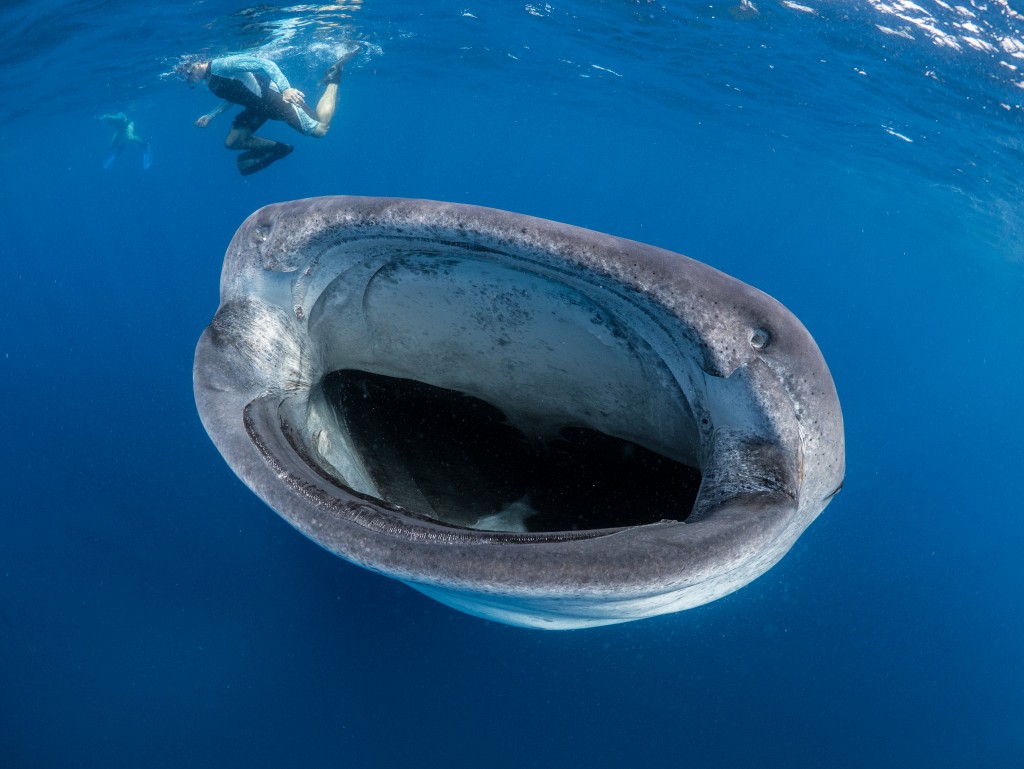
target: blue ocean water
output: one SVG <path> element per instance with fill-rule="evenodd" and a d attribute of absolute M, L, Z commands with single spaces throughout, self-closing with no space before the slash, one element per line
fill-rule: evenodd
<path fill-rule="evenodd" d="M 211 0 L 183 3 L 32 0 L 0 9 L 0 55 L 6 95 L 0 110 L 0 332 L 0 400 L 4 405 L 0 471 L 0 767 L 565 766 L 608 767 L 1018 767 L 1024 765 L 1024 638 L 1021 481 L 1024 385 L 1022 168 L 1024 164 L 1024 18 L 1017 0 L 953 4 L 939 0 L 755 2 L 365 2 L 280 7 Z M 325 194 L 411 196 L 489 205 L 610 232 L 691 255 L 766 291 L 792 309 L 817 339 L 836 381 L 847 426 L 847 486 L 778 566 L 744 590 L 697 610 L 626 625 L 563 634 L 516 629 L 465 616 L 327 554 L 291 530 L 236 479 L 202 431 L 191 396 L 192 349 L 215 310 L 222 253 L 243 217 L 268 202 Z M 269 124 L 266 135 L 296 144 L 295 154 L 259 174 L 242 179 L 222 143 L 228 116 L 201 130 L 191 124 L 217 101 L 168 75 L 181 54 L 256 51 L 273 57 L 309 97 L 328 63 L 354 38 L 365 48 L 347 69 L 332 133 L 319 142 Z M 105 171 L 109 130 L 96 116 L 125 110 L 154 151 L 149 171 L 131 146 Z"/>

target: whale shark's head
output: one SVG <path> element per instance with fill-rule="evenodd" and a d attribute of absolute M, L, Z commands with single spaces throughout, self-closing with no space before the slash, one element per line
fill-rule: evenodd
<path fill-rule="evenodd" d="M 785 308 L 763 293 L 693 260 L 660 249 L 569 226 L 495 210 L 429 201 L 336 197 L 277 204 L 256 212 L 240 227 L 225 258 L 220 309 L 198 344 L 194 372 L 196 399 L 205 427 L 235 472 L 275 510 L 313 540 L 348 560 L 392 576 L 456 608 L 508 623 L 562 629 L 620 622 L 701 605 L 747 584 L 778 561 L 839 488 L 845 471 L 842 417 L 831 376 L 811 336 Z"/>

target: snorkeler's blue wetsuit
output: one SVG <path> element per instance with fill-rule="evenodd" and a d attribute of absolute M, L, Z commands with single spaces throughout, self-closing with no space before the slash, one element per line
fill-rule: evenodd
<path fill-rule="evenodd" d="M 297 131 L 307 135 L 311 134 L 320 124 L 315 115 L 307 106 L 290 104 L 283 99 L 282 93 L 291 87 L 287 79 L 275 63 L 264 58 L 247 55 L 235 55 L 212 60 L 206 81 L 209 89 L 213 94 L 224 100 L 220 106 L 207 115 L 212 118 L 229 108 L 232 103 L 244 106 L 243 111 L 237 115 L 232 124 L 232 128 L 243 128 L 255 133 L 268 119 L 283 121 Z"/>

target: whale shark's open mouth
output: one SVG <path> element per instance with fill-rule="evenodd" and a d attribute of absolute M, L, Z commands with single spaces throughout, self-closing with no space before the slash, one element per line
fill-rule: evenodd
<path fill-rule="evenodd" d="M 615 295 L 606 288 L 552 272 L 516 254 L 492 250 L 484 254 L 470 244 L 391 237 L 346 240 L 341 254 L 322 256 L 339 273 L 300 314 L 308 317 L 309 343 L 319 364 L 306 372 L 313 384 L 294 430 L 303 437 L 321 468 L 347 486 L 449 525 L 482 530 L 528 532 L 570 531 L 640 525 L 665 520 L 686 520 L 701 484 L 697 458 L 700 440 L 684 390 L 653 342 L 665 336 L 640 296 Z"/>
<path fill-rule="evenodd" d="M 774 564 L 830 499 L 843 476 L 842 422 L 831 378 L 812 339 L 785 308 L 754 289 L 682 256 L 585 230 L 498 211 L 426 201 L 327 197 L 272 206 L 255 213 L 238 232 L 225 259 L 220 308 L 198 346 L 194 371 L 197 403 L 206 428 L 237 473 L 288 521 L 329 550 L 375 570 L 390 574 L 455 607 L 503 621 L 536 626 L 574 627 L 620 621 L 695 606 L 738 588 Z"/>

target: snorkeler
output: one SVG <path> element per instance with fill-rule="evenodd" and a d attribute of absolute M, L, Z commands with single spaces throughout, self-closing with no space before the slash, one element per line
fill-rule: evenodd
<path fill-rule="evenodd" d="M 135 133 L 135 123 L 121 112 L 116 114 L 108 114 L 98 117 L 99 120 L 114 127 L 114 132 L 103 165 L 104 169 L 110 169 L 116 159 L 128 144 L 139 145 L 142 151 L 142 162 L 143 168 L 148 170 L 152 163 L 152 154 L 150 145 Z"/>
<path fill-rule="evenodd" d="M 339 83 L 344 65 L 360 50 L 358 44 L 342 56 L 324 75 L 325 88 L 314 113 L 305 103 L 304 93 L 292 87 L 278 66 L 268 59 L 249 55 L 237 55 L 209 60 L 187 57 L 176 66 L 175 72 L 191 86 L 200 81 L 205 81 L 210 91 L 223 100 L 219 106 L 196 120 L 195 125 L 201 128 L 235 104 L 245 107 L 235 118 L 224 144 L 229 150 L 244 150 L 236 161 L 241 175 L 252 174 L 287 156 L 295 149 L 290 145 L 257 136 L 255 132 L 269 119 L 282 121 L 304 135 L 320 138 L 328 132 L 335 110 Z"/>

